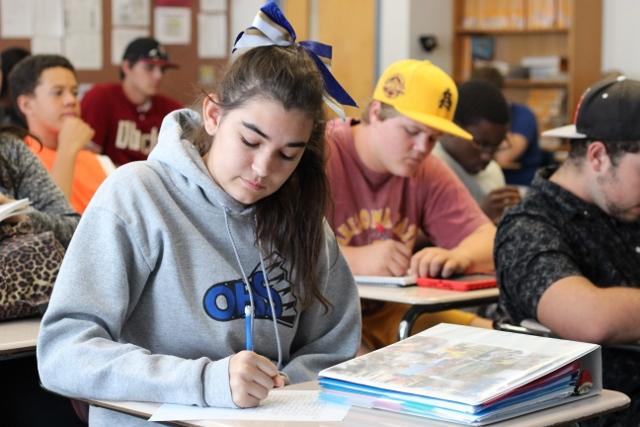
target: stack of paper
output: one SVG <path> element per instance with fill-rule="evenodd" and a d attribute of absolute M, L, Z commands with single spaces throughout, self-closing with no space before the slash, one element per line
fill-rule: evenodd
<path fill-rule="evenodd" d="M 387 347 L 335 366 L 320 372 L 321 396 L 325 400 L 473 425 L 484 425 L 575 400 L 599 394 L 602 388 L 600 347 L 598 345 L 448 324 L 441 324 L 417 335 Z"/>
<path fill-rule="evenodd" d="M 529 70 L 529 77 L 532 79 L 555 79 L 566 78 L 566 76 L 562 74 L 561 57 L 557 55 L 549 55 L 547 56 L 526 56 L 521 59 L 521 65 Z"/>
<path fill-rule="evenodd" d="M 23 199 L 17 200 L 2 204 L 0 204 L 0 222 L 4 221 L 7 218 L 16 215 L 24 214 L 28 211 L 30 203 L 29 199 L 25 198 Z"/>

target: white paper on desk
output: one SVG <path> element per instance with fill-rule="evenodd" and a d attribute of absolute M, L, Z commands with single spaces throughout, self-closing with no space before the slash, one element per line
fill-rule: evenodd
<path fill-rule="evenodd" d="M 0 5 L 0 29 L 2 38 L 25 38 L 33 36 L 33 0 L 1 0 Z"/>
<path fill-rule="evenodd" d="M 355 275 L 354 277 L 356 284 L 372 284 L 381 285 L 404 286 L 412 286 L 416 285 L 417 278 L 415 275 L 399 276 L 375 276 L 359 275 Z"/>
<path fill-rule="evenodd" d="M 267 398 L 256 408 L 237 409 L 225 408 L 199 407 L 183 405 L 165 404 L 155 411 L 149 421 L 215 420 L 226 419 L 243 420 L 278 421 L 342 421 L 351 407 L 342 405 L 338 405 L 322 401 L 318 397 L 319 391 L 297 390 L 272 390 Z"/>

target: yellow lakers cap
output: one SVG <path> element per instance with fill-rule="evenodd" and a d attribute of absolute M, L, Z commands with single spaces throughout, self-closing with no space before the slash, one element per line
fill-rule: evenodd
<path fill-rule="evenodd" d="M 414 60 L 410 59 L 395 62 L 386 69 L 378 81 L 374 92 L 373 99 L 391 105 L 400 113 L 416 121 L 439 131 L 472 141 L 472 135 L 454 123 L 453 119 L 458 99 L 458 92 L 454 81 L 442 70 L 427 60 Z"/>

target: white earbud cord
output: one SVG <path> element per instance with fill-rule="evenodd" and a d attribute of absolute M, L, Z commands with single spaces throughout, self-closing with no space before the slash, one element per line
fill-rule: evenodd
<path fill-rule="evenodd" d="M 277 326 L 277 322 L 273 300 L 271 293 L 272 289 L 268 279 L 263 257 L 261 243 L 258 242 L 260 264 L 266 287 L 270 308 L 273 326 L 276 339 L 278 357 L 277 366 L 278 370 L 282 370 L 282 352 L 281 343 Z M 249 295 L 252 312 L 255 312 L 255 307 L 252 292 L 245 272 L 240 261 L 240 259 L 230 228 L 228 220 L 228 212 L 226 207 L 223 209 L 226 229 L 236 260 L 242 275 L 245 286 Z M 251 331 L 253 335 L 253 322 L 252 318 Z"/>
<path fill-rule="evenodd" d="M 261 243 L 262 242 L 258 241 L 258 246 L 260 253 L 260 262 L 261 268 L 265 282 L 266 286 L 267 293 L 270 306 L 272 318 L 272 323 L 274 328 L 274 332 L 276 339 L 277 348 L 278 356 L 278 361 L 277 366 L 278 370 L 282 370 L 282 352 L 280 339 L 278 330 L 277 326 L 277 322 L 274 305 L 271 293 L 272 289 L 268 279 L 268 276 L 264 264 L 262 253 L 262 248 Z"/>
<path fill-rule="evenodd" d="M 226 229 L 237 263 L 241 272 L 246 289 L 249 296 L 250 304 L 251 308 L 251 312 L 255 314 L 255 307 L 252 292 L 247 277 L 240 261 L 239 254 L 238 254 L 234 239 L 233 239 L 228 220 L 228 212 L 226 207 L 223 208 Z M 253 336 L 253 323 L 255 316 L 251 320 L 251 333 Z"/>

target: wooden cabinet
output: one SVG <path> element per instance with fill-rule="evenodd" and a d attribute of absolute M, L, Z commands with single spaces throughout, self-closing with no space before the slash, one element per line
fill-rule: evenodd
<path fill-rule="evenodd" d="M 602 9 L 601 0 L 455 0 L 453 18 L 454 38 L 453 72 L 455 80 L 463 81 L 468 77 L 473 67 L 482 61 L 476 58 L 489 54 L 492 58 L 488 61 L 509 69 L 505 82 L 505 94 L 512 100 L 529 104 L 539 116 L 540 126 L 544 129 L 566 121 L 572 114 L 582 92 L 592 83 L 601 78 L 601 43 Z M 558 59 L 559 73 L 527 73 L 527 68 L 522 66 L 523 59 L 532 61 L 543 60 L 552 61 Z M 558 111 L 550 111 L 551 117 L 540 117 L 545 112 L 532 103 L 549 101 L 560 96 Z"/>

